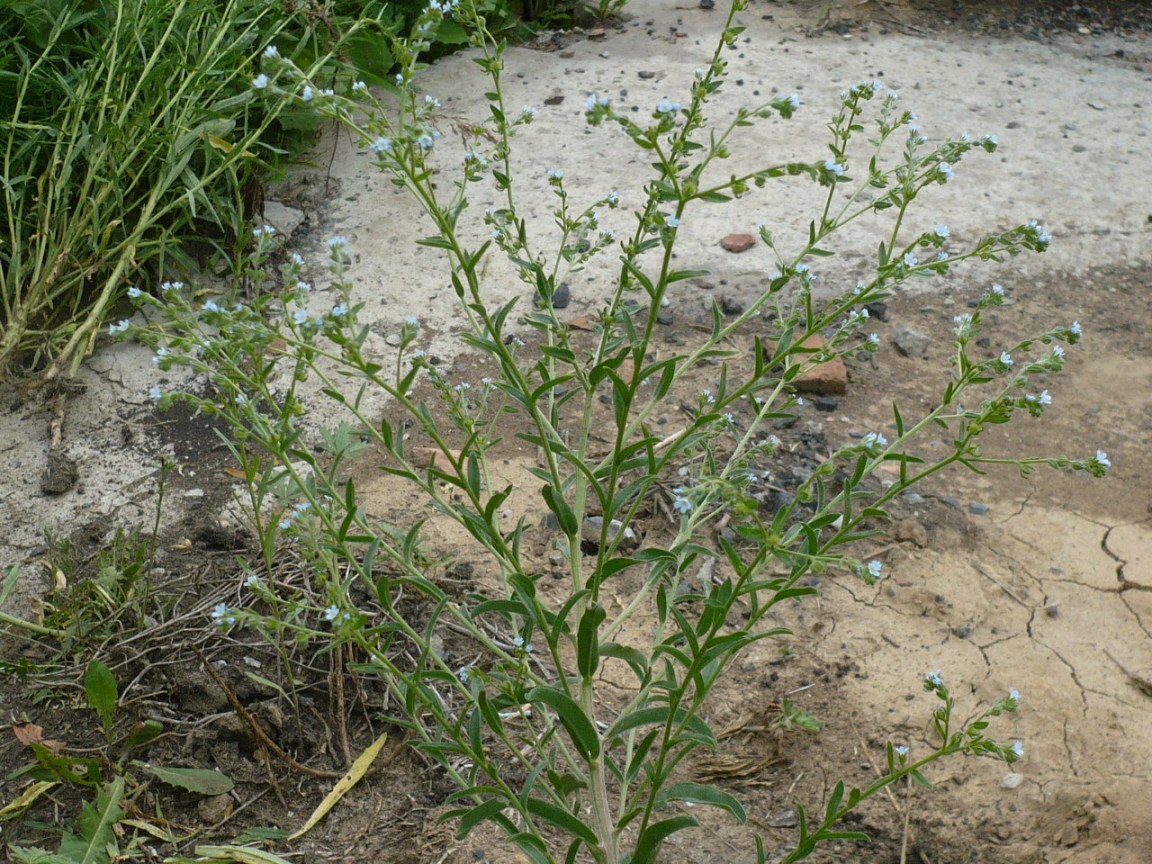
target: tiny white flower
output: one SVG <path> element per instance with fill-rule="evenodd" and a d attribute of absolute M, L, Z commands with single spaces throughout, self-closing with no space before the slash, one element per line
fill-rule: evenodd
<path fill-rule="evenodd" d="M 829 159 L 824 162 L 824 168 L 836 176 L 842 176 L 845 170 L 845 166 L 832 159 Z"/>
<path fill-rule="evenodd" d="M 1020 694 L 1015 688 L 1011 688 L 1009 694 L 1009 698 L 1018 704 L 1020 703 Z"/>
<path fill-rule="evenodd" d="M 801 99 L 797 93 L 791 93 L 787 98 L 788 103 L 790 104 L 793 110 L 798 109 L 801 103 Z"/>
<path fill-rule="evenodd" d="M 564 176 L 564 170 L 557 168 L 549 168 L 547 171 L 548 178 L 552 180 L 562 180 Z"/>
<path fill-rule="evenodd" d="M 999 358 L 999 362 L 1003 365 L 1007 367 L 1011 367 L 1014 363 L 1013 359 L 1009 353 L 1005 351 L 1001 354 Z"/>
<path fill-rule="evenodd" d="M 127 296 L 133 299 L 139 298 L 142 294 L 140 289 L 134 286 L 130 286 L 127 290 Z"/>
<path fill-rule="evenodd" d="M 275 59 L 281 57 L 277 48 L 274 44 L 269 44 L 265 49 L 262 56 L 266 59 Z"/>
<path fill-rule="evenodd" d="M 305 85 L 301 94 L 301 98 L 303 101 L 308 102 L 312 100 L 314 95 L 314 91 L 309 85 Z"/>
<path fill-rule="evenodd" d="M 1059 345 L 1055 345 L 1052 350 L 1052 356 L 1059 358 L 1063 358 L 1065 355 L 1065 349 Z"/>
<path fill-rule="evenodd" d="M 1112 464 L 1109 459 L 1105 451 L 1101 450 L 1097 450 L 1094 461 L 1101 466 L 1105 468 L 1111 468 Z"/>
<path fill-rule="evenodd" d="M 991 287 L 991 294 L 999 296 L 1003 296 L 1005 292 L 1003 286 L 998 283 L 994 283 Z"/>
<path fill-rule="evenodd" d="M 358 80 L 353 83 L 351 88 L 352 92 L 367 92 L 367 85 L 363 80 Z"/>
<path fill-rule="evenodd" d="M 862 445 L 869 449 L 877 446 L 884 447 L 888 446 L 888 441 L 883 434 L 875 432 L 871 432 L 866 434 L 862 440 Z"/>
<path fill-rule="evenodd" d="M 953 169 L 951 164 L 946 162 L 942 162 L 938 165 L 938 169 L 945 183 L 953 179 L 954 175 Z"/>
<path fill-rule="evenodd" d="M 1039 404 L 1046 406 L 1051 404 L 1052 400 L 1048 390 L 1043 390 L 1038 398 Z"/>
<path fill-rule="evenodd" d="M 268 76 L 261 72 L 252 82 L 253 89 L 263 90 L 268 88 L 270 82 Z"/>
<path fill-rule="evenodd" d="M 1082 327 L 1078 321 L 1074 321 L 1072 325 L 1069 328 L 1069 332 L 1074 335 L 1078 337 L 1082 335 Z"/>
<path fill-rule="evenodd" d="M 1022 741 L 1018 740 L 1013 743 L 1011 750 L 1018 758 L 1022 758 L 1024 755 L 1024 749 Z"/>

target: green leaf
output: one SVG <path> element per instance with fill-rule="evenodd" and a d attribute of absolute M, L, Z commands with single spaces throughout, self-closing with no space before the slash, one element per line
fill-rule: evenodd
<path fill-rule="evenodd" d="M 64 831 L 59 851 L 60 856 L 73 864 L 109 864 L 111 858 L 108 849 L 116 849 L 116 837 L 114 827 L 125 814 L 119 806 L 125 792 L 125 779 L 118 776 L 108 787 L 98 790 L 95 802 L 84 802 L 76 822 L 77 835 L 68 829 Z"/>
<path fill-rule="evenodd" d="M 108 667 L 99 660 L 93 659 L 86 667 L 84 679 L 85 689 L 89 707 L 96 710 L 106 731 L 111 731 L 113 719 L 118 700 L 117 686 L 114 675 Z"/>
<path fill-rule="evenodd" d="M 529 798 L 526 807 L 528 812 L 545 820 L 552 826 L 582 840 L 592 848 L 596 848 L 599 844 L 596 835 L 589 826 L 566 810 L 549 802 L 536 798 Z"/>
<path fill-rule="evenodd" d="M 589 678 L 594 675 L 599 663 L 599 645 L 598 638 L 600 626 L 606 618 L 606 612 L 603 607 L 598 604 L 586 610 L 581 618 L 578 629 L 577 648 L 577 666 L 579 675 L 584 678 Z"/>
<path fill-rule="evenodd" d="M 529 702 L 540 702 L 555 710 L 562 724 L 568 732 L 574 744 L 584 759 L 594 759 L 600 755 L 600 739 L 592 722 L 569 696 L 556 688 L 543 686 L 534 688 L 525 695 Z"/>
<path fill-rule="evenodd" d="M 631 860 L 631 864 L 653 864 L 660 846 L 667 837 L 676 832 L 687 828 L 696 827 L 699 823 L 693 817 L 681 815 L 649 825 L 640 836 Z"/>
<path fill-rule="evenodd" d="M 209 796 L 224 794 L 232 790 L 235 784 L 229 777 L 213 769 L 185 768 L 176 768 L 140 763 L 134 763 L 143 770 L 151 774 L 166 784 L 187 790 L 199 794 Z"/>
<path fill-rule="evenodd" d="M 687 801 L 692 803 L 718 807 L 729 812 L 743 825 L 747 820 L 747 814 L 741 803 L 733 796 L 715 787 L 703 784 L 688 782 L 675 784 L 663 791 L 660 797 L 660 801 Z"/>
<path fill-rule="evenodd" d="M 569 538 L 576 536 L 579 530 L 575 515 L 563 497 L 562 493 L 558 493 L 553 485 L 545 485 L 541 492 L 546 504 L 556 517 L 562 531 Z"/>

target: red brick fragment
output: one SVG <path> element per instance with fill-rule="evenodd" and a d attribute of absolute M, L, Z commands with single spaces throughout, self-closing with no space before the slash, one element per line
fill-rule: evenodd
<path fill-rule="evenodd" d="M 734 233 L 726 236 L 722 239 L 720 245 L 727 251 L 735 253 L 740 253 L 752 248 L 756 242 L 754 235 L 743 233 Z"/>

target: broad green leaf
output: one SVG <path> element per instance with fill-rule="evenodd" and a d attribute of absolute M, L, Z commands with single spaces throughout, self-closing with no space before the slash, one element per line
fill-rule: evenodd
<path fill-rule="evenodd" d="M 96 710 L 106 731 L 111 731 L 114 714 L 118 700 L 118 691 L 114 675 L 108 667 L 97 659 L 93 659 L 86 667 L 84 679 L 85 689 L 89 707 Z"/>
<path fill-rule="evenodd" d="M 215 769 L 177 768 L 140 763 L 136 763 L 141 768 L 165 783 L 199 794 L 209 796 L 224 794 L 234 789 L 234 782 L 228 777 Z"/>
<path fill-rule="evenodd" d="M 715 787 L 704 784 L 688 782 L 673 784 L 662 792 L 659 798 L 663 801 L 687 801 L 693 803 L 718 807 L 729 812 L 742 824 L 747 821 L 747 814 L 741 803 L 733 796 Z"/>
<path fill-rule="evenodd" d="M 568 732 L 574 744 L 584 759 L 595 759 L 600 754 L 600 738 L 592 722 L 572 699 L 561 691 L 552 687 L 536 687 L 527 693 L 526 697 L 529 702 L 541 702 L 555 710 L 562 724 Z"/>
<path fill-rule="evenodd" d="M 649 825 L 640 836 L 630 864 L 653 864 L 661 844 L 667 837 L 676 832 L 687 828 L 696 827 L 699 823 L 693 817 L 681 815 Z"/>

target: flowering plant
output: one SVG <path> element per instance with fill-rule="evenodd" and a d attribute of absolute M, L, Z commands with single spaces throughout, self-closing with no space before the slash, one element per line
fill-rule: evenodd
<path fill-rule="evenodd" d="M 258 606 L 216 610 L 219 626 L 249 626 L 353 645 L 396 696 L 399 722 L 459 785 L 451 799 L 462 836 L 484 820 L 494 822 L 533 861 L 577 860 L 650 864 L 669 835 L 696 824 L 682 802 L 712 805 L 744 819 L 741 803 L 725 790 L 683 780 L 684 759 L 718 743 L 703 714 L 704 700 L 742 650 L 786 631 L 766 624 L 777 603 L 812 595 L 811 575 L 843 572 L 871 583 L 884 576 L 881 562 L 858 560 L 849 544 L 876 534 L 887 504 L 906 489 L 955 463 L 976 470 L 997 463 L 1106 472 L 1107 456 L 995 458 L 982 453 L 978 439 L 987 425 L 1043 412 L 1051 397 L 1031 386 L 1033 375 L 1060 371 L 1080 325 L 1057 326 L 990 359 L 974 353 L 985 310 L 1000 304 L 1004 290 L 995 285 L 955 325 L 952 377 L 935 408 L 914 419 L 894 409 L 890 438 L 878 430 L 841 446 L 779 507 L 764 509 L 751 490 L 782 448 L 771 423 L 797 416 L 797 378 L 815 365 L 850 352 L 876 350 L 865 308 L 906 280 L 942 274 L 960 263 L 1046 249 L 1050 235 L 1034 221 L 988 236 L 967 248 L 950 248 L 945 225 L 908 236 L 905 215 L 923 187 L 951 181 L 954 165 L 974 150 L 994 151 L 996 138 L 950 138 L 931 148 L 912 115 L 876 81 L 851 87 L 831 125 L 833 158 L 764 166 L 743 175 L 714 179 L 737 131 L 771 115 L 789 119 L 801 106 L 793 95 L 740 111 L 726 129 L 712 129 L 704 111 L 725 80 L 724 52 L 736 44 L 735 3 L 709 67 L 698 72 L 685 105 L 663 100 L 643 124 L 594 93 L 585 106 L 590 125 L 614 124 L 655 162 L 630 234 L 618 239 L 600 220 L 622 200 L 614 190 L 580 210 L 559 167 L 544 178 L 557 203 L 558 251 L 552 258 L 538 252 L 518 205 L 512 141 L 538 112 L 506 110 L 501 83 L 505 55 L 471 2 L 433 2 L 395 49 L 399 110 L 389 110 L 358 84 L 344 95 L 317 89 L 292 64 L 270 50 L 256 88 L 296 97 L 357 134 L 375 163 L 417 198 L 436 230 L 421 243 L 443 252 L 467 330 L 462 339 L 497 371 L 478 385 L 452 381 L 421 348 L 421 323 L 412 317 L 399 324 L 393 358 L 370 356 L 344 237 L 328 243 L 335 304 L 321 314 L 299 257 L 284 263 L 282 292 L 256 291 L 250 303 L 196 306 L 179 289 L 138 297 L 152 320 L 143 328 L 115 324 L 155 346 L 159 368 L 186 365 L 212 383 L 210 394 L 156 393 L 162 404 L 181 399 L 221 416 L 234 431 L 232 448 L 247 472 L 252 517 L 264 542 L 266 573 L 248 580 Z M 672 267 L 677 232 L 696 204 L 727 202 L 785 176 L 806 178 L 827 189 L 825 204 L 801 249 L 787 251 L 765 224 L 758 232 L 777 262 L 764 293 L 728 321 L 717 308 L 699 346 L 653 360 L 656 320 L 670 285 L 699 274 Z M 445 14 L 467 29 L 491 84 L 483 148 L 463 153 L 458 180 L 446 198 L 432 171 L 441 149 L 435 99 L 417 95 L 418 55 Z M 937 672 L 924 685 L 936 698 L 937 747 L 921 755 L 889 743 L 885 773 L 865 790 L 836 785 L 817 820 L 798 803 L 799 839 L 782 861 L 800 861 L 827 839 L 863 836 L 835 828 L 844 815 L 881 789 L 957 752 L 1017 760 L 1023 749 L 987 737 L 990 720 L 1019 706 L 1015 691 L 963 724 L 954 720 L 955 701 Z M 420 525 L 388 525 L 364 509 L 344 466 L 369 446 L 384 457 L 383 470 L 420 491 L 437 517 L 462 525 L 498 576 L 478 594 L 456 595 L 433 579 Z M 513 491 L 489 464 L 501 428 L 512 428 L 540 454 L 532 472 L 566 579 L 559 595 L 544 584 L 525 542 L 535 526 L 501 518 Z M 821 301 L 808 262 L 823 255 L 841 226 L 868 215 L 888 217 L 872 278 Z M 565 275 L 610 249 L 619 251 L 620 272 L 594 322 L 591 347 L 582 346 L 556 310 Z M 494 307 L 485 294 L 483 261 L 505 255 L 537 301 L 520 319 L 536 332 L 536 349 L 512 333 L 516 302 Z M 271 550 L 286 540 L 305 550 L 324 601 L 312 605 L 275 594 Z M 715 387 L 696 393 L 683 427 L 663 437 L 652 432 L 651 415 L 705 363 L 718 368 Z M 473 249 L 458 228 L 471 184 L 492 181 L 504 202 L 483 215 L 490 238 Z M 346 412 L 346 422 L 323 433 L 322 457 L 307 444 L 305 380 Z M 752 368 L 738 375 L 724 345 L 770 311 L 775 332 L 771 345 L 756 340 Z M 632 527 L 652 501 L 669 515 L 668 536 L 639 546 Z M 951 430 L 953 452 L 932 462 L 915 451 L 915 440 L 928 425 Z M 249 272 L 259 289 L 270 247 L 261 230 Z M 408 449 L 408 428 L 432 441 L 433 459 Z M 602 677 L 608 667 L 631 681 L 624 697 Z M 870 103 L 877 106 L 865 153 L 858 141 Z M 867 478 L 883 464 L 897 467 L 887 488 Z M 387 395 L 388 417 L 368 408 L 370 396 Z M 652 620 L 646 636 L 626 626 L 641 613 Z M 722 519 L 727 529 L 712 546 L 703 541 Z M 615 586 L 627 586 L 620 606 L 608 599 Z"/>

